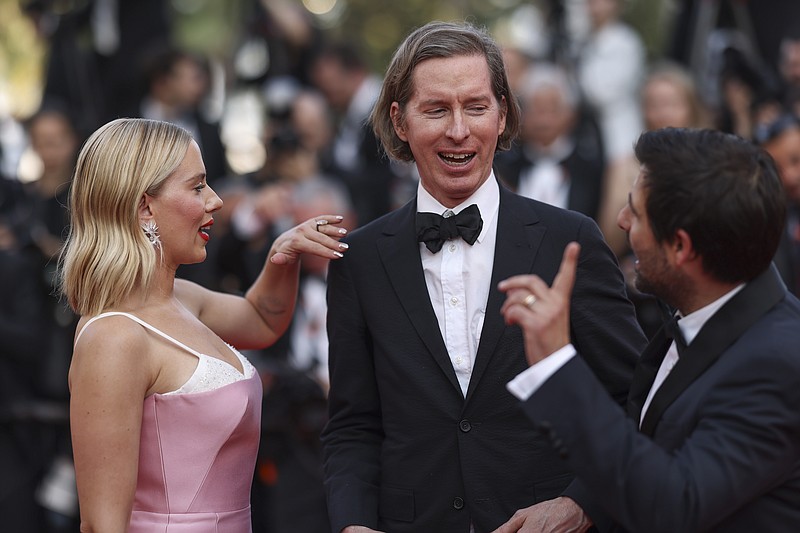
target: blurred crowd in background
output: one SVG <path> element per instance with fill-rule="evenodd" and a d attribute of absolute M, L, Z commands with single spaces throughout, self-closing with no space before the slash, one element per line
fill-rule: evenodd
<path fill-rule="evenodd" d="M 67 373 L 76 318 L 54 292 L 54 271 L 69 221 L 66 207 L 72 170 L 81 143 L 95 128 L 116 117 L 144 117 L 175 122 L 190 131 L 202 149 L 209 183 L 226 203 L 216 217 L 205 263 L 180 268 L 178 274 L 211 288 L 237 293 L 249 286 L 261 268 L 274 235 L 317 214 L 344 214 L 351 230 L 376 218 L 412 199 L 419 181 L 413 166 L 389 162 L 365 121 L 381 87 L 381 72 L 370 66 L 363 42 L 342 38 L 319 23 L 304 2 L 245 1 L 238 44 L 225 62 L 176 43 L 173 17 L 162 0 L 105 0 L 66 2 L 39 0 L 19 4 L 48 47 L 39 109 L 26 117 L 0 116 L 0 490 L 0 530 L 18 532 L 77 532 L 78 514 L 70 452 Z M 670 126 L 719 128 L 764 146 L 777 161 L 791 206 L 785 234 L 776 262 L 788 287 L 798 294 L 800 269 L 800 3 L 787 0 L 672 1 L 669 36 L 661 51 L 647 50 L 644 36 L 624 19 L 633 0 L 554 0 L 519 3 L 504 23 L 490 29 L 504 47 L 509 78 L 524 111 L 522 136 L 512 149 L 497 156 L 495 174 L 507 186 L 525 195 L 594 217 L 627 275 L 634 263 L 616 217 L 639 170 L 631 149 L 640 131 Z M 253 489 L 254 533 L 319 532 L 327 530 L 318 436 L 326 417 L 327 366 L 325 260 L 305 258 L 295 323 L 276 346 L 247 354 L 261 373 L 265 389 L 260 456 Z M 661 323 L 659 304 L 629 288 L 647 335 Z M 397 28 L 399 40 L 410 28 Z"/>

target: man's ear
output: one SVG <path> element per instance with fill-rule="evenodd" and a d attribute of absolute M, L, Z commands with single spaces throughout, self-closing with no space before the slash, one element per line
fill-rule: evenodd
<path fill-rule="evenodd" d="M 400 109 L 399 103 L 395 101 L 396 102 L 392 102 L 390 110 L 390 117 L 395 131 L 399 138 L 403 141 L 408 143 L 406 132 L 402 118 L 402 113 Z"/>
<path fill-rule="evenodd" d="M 684 229 L 678 229 L 676 232 L 671 245 L 676 265 L 682 265 L 694 260 L 698 257 L 690 235 Z"/>

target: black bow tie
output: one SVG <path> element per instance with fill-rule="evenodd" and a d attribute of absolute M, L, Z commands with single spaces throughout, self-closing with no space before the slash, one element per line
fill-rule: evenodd
<path fill-rule="evenodd" d="M 431 252 L 436 253 L 440 251 L 445 241 L 459 236 L 470 245 L 474 244 L 482 228 L 483 223 L 477 204 L 472 204 L 456 215 L 446 216 L 428 212 L 418 212 L 416 218 L 416 225 L 418 242 L 424 242 L 426 246 Z"/>

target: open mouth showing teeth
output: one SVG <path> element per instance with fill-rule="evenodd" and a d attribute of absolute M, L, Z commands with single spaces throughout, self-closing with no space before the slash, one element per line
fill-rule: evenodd
<path fill-rule="evenodd" d="M 459 154 L 439 152 L 439 157 L 448 164 L 457 166 L 461 165 L 465 165 L 473 159 L 475 155 L 474 153 L 466 154 Z"/>
<path fill-rule="evenodd" d="M 206 225 L 199 228 L 198 232 L 204 240 L 208 241 L 209 237 L 209 231 L 211 228 L 211 224 Z"/>

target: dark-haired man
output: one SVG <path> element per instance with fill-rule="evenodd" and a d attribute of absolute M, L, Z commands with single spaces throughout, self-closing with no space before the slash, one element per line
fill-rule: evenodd
<path fill-rule="evenodd" d="M 568 340 L 570 292 L 575 279 L 578 245 L 569 246 L 552 288 L 534 276 L 519 276 L 503 282 L 500 288 L 508 293 L 503 312 L 506 321 L 522 326 L 530 368 L 507 385 L 521 400 L 528 417 L 551 438 L 592 498 L 579 501 L 596 525 L 614 521 L 609 530 L 660 532 L 720 531 L 729 532 L 786 532 L 800 529 L 800 302 L 787 291 L 772 263 L 784 224 L 785 204 L 781 182 L 772 159 L 762 149 L 738 137 L 711 130 L 664 129 L 642 134 L 634 150 L 642 168 L 618 220 L 637 258 L 636 285 L 641 291 L 651 293 L 676 310 L 676 321 L 666 323 L 643 352 L 632 382 L 627 414 L 609 398 Z M 511 520 L 498 533 L 518 532 L 522 522 Z"/>

